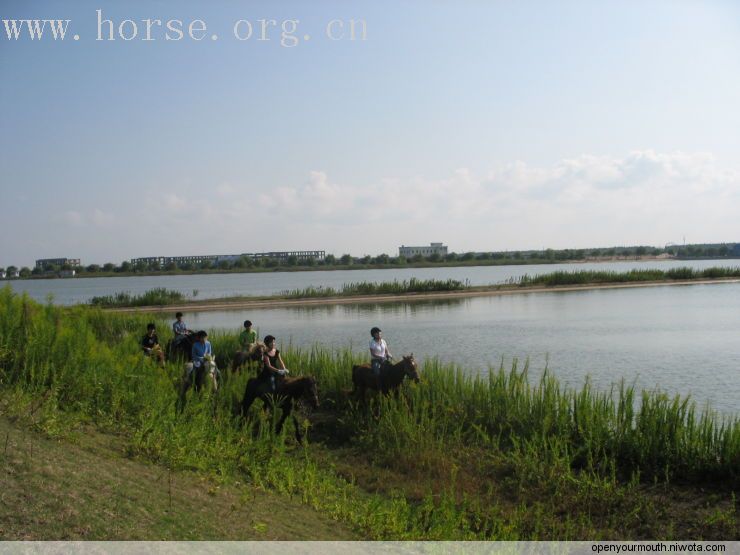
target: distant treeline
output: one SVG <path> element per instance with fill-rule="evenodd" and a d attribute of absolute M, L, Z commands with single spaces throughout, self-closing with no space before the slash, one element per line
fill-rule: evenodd
<path fill-rule="evenodd" d="M 553 263 L 594 259 L 623 258 L 666 255 L 678 258 L 717 258 L 740 257 L 740 244 L 719 244 L 668 246 L 664 248 L 644 246 L 579 249 L 558 249 L 452 253 L 445 255 L 434 254 L 427 256 L 417 255 L 413 257 L 393 256 L 386 254 L 358 257 L 347 254 L 337 256 L 329 254 L 322 260 L 292 256 L 284 260 L 267 258 L 255 259 L 245 256 L 235 260 L 205 261 L 198 263 L 189 262 L 178 264 L 174 262 L 161 266 L 157 263 L 135 265 L 127 260 L 119 265 L 111 263 L 74 267 L 67 265 L 33 269 L 10 266 L 6 269 L 8 276 L 13 276 L 17 270 L 22 278 L 37 276 L 61 275 L 65 271 L 75 270 L 78 275 L 102 275 L 144 273 L 211 272 L 307 269 L 318 267 L 334 269 L 398 267 L 421 265 L 492 265 Z"/>

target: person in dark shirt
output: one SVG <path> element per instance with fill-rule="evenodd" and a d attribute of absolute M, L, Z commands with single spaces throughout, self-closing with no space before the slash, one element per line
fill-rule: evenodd
<path fill-rule="evenodd" d="M 156 326 L 152 323 L 147 324 L 147 332 L 143 337 L 141 343 L 142 348 L 145 354 L 146 355 L 156 360 L 163 368 L 165 363 L 164 353 L 159 344 L 158 337 L 156 333 Z"/>
<path fill-rule="evenodd" d="M 267 350 L 263 356 L 263 368 L 259 378 L 269 389 L 273 393 L 277 391 L 277 380 L 284 378 L 289 373 L 280 355 L 280 351 L 276 349 L 276 337 L 269 335 L 263 339 Z"/>

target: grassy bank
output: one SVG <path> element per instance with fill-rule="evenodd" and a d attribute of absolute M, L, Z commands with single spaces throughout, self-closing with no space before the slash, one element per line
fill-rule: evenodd
<path fill-rule="evenodd" d="M 370 295 L 398 295 L 410 293 L 418 293 L 466 290 L 470 285 L 459 280 L 449 279 L 445 280 L 412 278 L 408 280 L 395 280 L 387 282 L 354 282 L 343 284 L 340 288 L 310 286 L 302 289 L 286 290 L 278 294 L 277 297 L 284 298 L 306 298 L 329 297 L 361 296 Z"/>
<path fill-rule="evenodd" d="M 169 365 L 163 372 L 141 356 L 137 342 L 146 322 L 141 316 L 109 314 L 87 306 L 68 309 L 39 305 L 4 290 L 0 294 L 0 378 L 6 413 L 36 415 L 37 427 L 50 437 L 64 436 L 82 425 L 115 432 L 125 439 L 128 456 L 156 463 L 165 469 L 193 471 L 224 483 L 246 481 L 257 488 L 289 496 L 358 531 L 363 537 L 377 539 L 413 539 L 731 538 L 738 534 L 735 492 L 740 484 L 740 422 L 708 413 L 697 413 L 690 401 L 653 392 L 639 394 L 623 383 L 604 394 L 585 384 L 579 391 L 562 388 L 552 374 L 530 383 L 527 367 L 499 368 L 486 377 L 476 377 L 432 360 L 424 363 L 422 384 L 405 386 L 402 397 L 374 401 L 372 410 L 356 405 L 348 395 L 351 365 L 359 359 L 349 351 L 329 351 L 318 346 L 309 350 L 284 349 L 286 364 L 296 373 L 315 375 L 319 379 L 322 410 L 303 420 L 311 443 L 297 447 L 290 437 L 275 437 L 263 412 L 254 406 L 246 424 L 232 416 L 248 376 L 230 376 L 218 395 L 191 396 L 183 414 L 175 413 L 175 385 L 182 369 Z M 236 335 L 213 333 L 215 353 L 228 356 L 236 347 Z"/>
<path fill-rule="evenodd" d="M 740 267 L 714 267 L 701 270 L 685 267 L 680 267 L 667 270 L 650 269 L 640 270 L 632 270 L 625 272 L 599 271 L 580 270 L 571 272 L 561 271 L 532 276 L 526 275 L 511 282 L 521 287 L 539 286 L 586 285 L 591 284 L 669 281 L 676 281 L 740 278 Z"/>
<path fill-rule="evenodd" d="M 88 304 L 104 308 L 121 307 L 154 306 L 159 306 L 170 305 L 181 303 L 186 300 L 186 296 L 181 292 L 164 288 L 154 288 L 139 295 L 135 295 L 128 292 L 120 292 L 113 295 L 97 296 L 93 297 Z"/>

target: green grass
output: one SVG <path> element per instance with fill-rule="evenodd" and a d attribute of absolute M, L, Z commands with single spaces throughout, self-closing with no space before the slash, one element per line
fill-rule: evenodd
<path fill-rule="evenodd" d="M 222 484 L 205 475 L 169 469 L 124 457 L 125 441 L 116 435 L 102 434 L 88 425 L 61 438 L 49 438 L 33 429 L 33 417 L 15 421 L 0 416 L 0 437 L 4 441 L 1 453 L 3 468 L 3 502 L 0 506 L 0 536 L 5 540 L 269 540 L 358 539 L 350 530 L 297 500 L 276 496 L 243 483 Z"/>
<path fill-rule="evenodd" d="M 740 423 L 735 419 L 698 411 L 686 398 L 671 398 L 659 392 L 638 392 L 623 383 L 601 393 L 586 383 L 580 390 L 566 389 L 549 373 L 532 382 L 527 368 L 494 369 L 485 377 L 433 360 L 425 361 L 422 384 L 405 386 L 401 397 L 373 400 L 369 410 L 350 399 L 350 367 L 361 359 L 349 350 L 283 349 L 286 365 L 297 373 L 318 377 L 323 410 L 303 422 L 314 442 L 297 447 L 287 435 L 274 436 L 269 418 L 255 405 L 246 424 L 233 415 L 248 375 L 230 376 L 218 394 L 191 395 L 183 414 L 175 413 L 176 385 L 182 369 L 169 364 L 163 371 L 141 356 L 137 341 L 147 321 L 141 316 L 112 314 L 90 307 L 61 308 L 40 305 L 5 289 L 0 292 L 0 390 L 9 400 L 8 413 L 35 413 L 39 428 L 53 438 L 84 424 L 125 437 L 127 454 L 171 470 L 196 472 L 221 482 L 246 481 L 255 487 L 286 495 L 352 527 L 369 539 L 530 539 L 722 537 L 738 531 L 733 493 L 740 483 Z M 716 495 L 716 514 L 679 502 L 683 487 L 692 488 L 686 499 Z M 216 353 L 228 356 L 237 346 L 236 334 L 213 332 L 210 337 Z M 670 497 L 669 509 L 660 496 Z"/>
<path fill-rule="evenodd" d="M 623 272 L 582 270 L 574 271 L 560 271 L 533 276 L 525 275 L 512 282 L 522 287 L 539 285 L 550 286 L 600 284 L 598 283 L 622 283 L 672 280 L 687 280 L 733 278 L 740 278 L 740 267 L 714 267 L 701 270 L 685 267 L 680 267 L 663 271 L 656 269 L 634 270 Z"/>
<path fill-rule="evenodd" d="M 454 291 L 463 290 L 469 287 L 469 283 L 451 279 L 443 280 L 431 279 L 427 280 L 412 278 L 408 280 L 384 282 L 377 283 L 364 281 L 347 283 L 338 288 L 317 286 L 310 286 L 302 289 L 288 290 L 281 292 L 277 296 L 292 298 L 332 297 L 393 294 L 419 293 L 443 291 Z"/>
<path fill-rule="evenodd" d="M 120 292 L 112 295 L 98 296 L 94 296 L 89 302 L 90 305 L 106 308 L 118 307 L 141 306 L 171 305 L 183 302 L 186 298 L 184 294 L 178 291 L 164 288 L 155 288 L 138 295 L 133 295 L 128 292 Z"/>

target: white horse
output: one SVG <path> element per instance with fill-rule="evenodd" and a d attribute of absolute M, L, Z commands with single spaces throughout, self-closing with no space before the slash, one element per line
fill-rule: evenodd
<path fill-rule="evenodd" d="M 207 354 L 202 362 L 197 368 L 193 362 L 186 363 L 184 367 L 184 374 L 181 383 L 179 398 L 178 403 L 179 411 L 184 407 L 186 394 L 191 385 L 195 385 L 195 391 L 199 392 L 208 378 L 211 383 L 214 392 L 218 391 L 220 380 L 220 372 L 213 357 Z"/>

